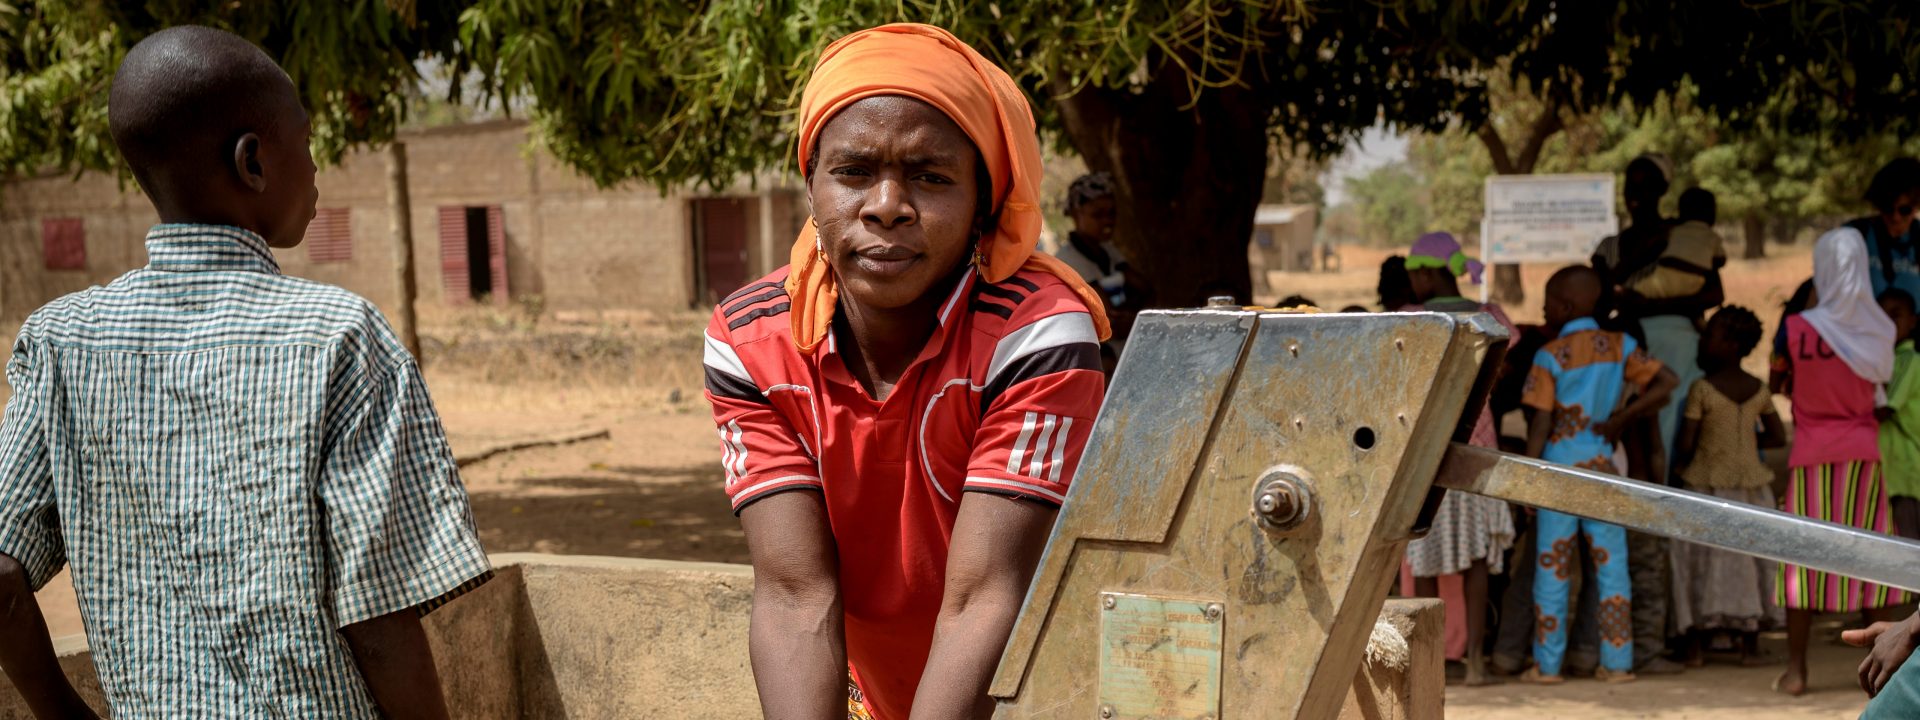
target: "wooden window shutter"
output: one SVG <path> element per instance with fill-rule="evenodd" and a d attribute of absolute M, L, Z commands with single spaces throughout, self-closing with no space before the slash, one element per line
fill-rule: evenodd
<path fill-rule="evenodd" d="M 442 275 L 444 301 L 450 304 L 463 304 L 471 302 L 471 290 L 469 286 L 469 271 L 467 259 L 467 237 L 466 208 L 462 206 L 442 206 L 438 208 Z"/>
<path fill-rule="evenodd" d="M 86 270 L 85 236 L 83 220 L 78 218 L 44 218 L 42 222 L 42 231 L 44 266 L 45 270 Z"/>
<path fill-rule="evenodd" d="M 488 248 L 492 286 L 490 290 L 491 298 L 495 303 L 504 304 L 509 300 L 508 279 L 503 211 L 500 205 L 487 206 L 488 234 Z"/>
<path fill-rule="evenodd" d="M 309 225 L 306 234 L 306 244 L 310 261 L 317 263 L 330 262 L 345 262 L 351 260 L 351 227 L 350 212 L 348 208 L 319 208 L 314 219 Z"/>

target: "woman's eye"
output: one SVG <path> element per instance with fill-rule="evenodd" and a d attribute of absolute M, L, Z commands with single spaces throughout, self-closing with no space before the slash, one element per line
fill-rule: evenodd
<path fill-rule="evenodd" d="M 869 173 L 863 168 L 857 167 L 842 167 L 830 170 L 830 174 L 838 176 L 852 176 L 854 177 L 865 176 Z"/>
<path fill-rule="evenodd" d="M 917 177 L 923 181 L 938 184 L 951 184 L 952 180 L 944 176 L 931 173 L 926 173 Z"/>

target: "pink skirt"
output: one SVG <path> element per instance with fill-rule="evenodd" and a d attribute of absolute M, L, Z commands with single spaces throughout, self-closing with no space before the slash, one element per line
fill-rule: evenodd
<path fill-rule="evenodd" d="M 1804 517 L 1832 522 L 1882 534 L 1892 534 L 1891 514 L 1877 461 L 1852 462 L 1792 467 L 1790 485 L 1782 503 L 1784 511 Z M 1856 579 L 1783 563 L 1776 587 L 1776 599 L 1782 608 L 1824 612 L 1851 612 L 1908 603 L 1908 592 Z"/>

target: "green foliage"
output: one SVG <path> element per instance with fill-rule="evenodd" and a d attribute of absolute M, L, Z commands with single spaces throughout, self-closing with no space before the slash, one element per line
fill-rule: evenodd
<path fill-rule="evenodd" d="M 1376 122 L 1432 131 L 1496 122 L 1492 89 L 1508 80 L 1581 113 L 1627 100 L 1649 106 L 1690 76 L 1698 90 L 1693 103 L 1731 128 L 1858 138 L 1881 132 L 1911 135 L 1920 112 L 1920 45 L 1910 41 L 1920 4 L 1897 0 L 1701 0 L 1694 2 L 1511 0 L 1374 0 L 1352 3 L 1258 0 L 960 2 L 955 0 L 249 0 L 0 0 L 0 167 L 11 172 L 110 168 L 115 162 L 105 135 L 105 89 L 117 61 L 136 40 L 166 25 L 194 22 L 228 28 L 261 44 L 288 69 L 316 118 L 316 151 L 326 160 L 357 144 L 384 141 L 404 122 L 419 60 L 440 59 L 456 72 L 477 71 L 482 91 L 528 109 L 542 144 L 603 185 L 636 178 L 660 184 L 727 185 L 744 174 L 790 163 L 793 108 L 818 50 L 848 31 L 896 20 L 945 25 L 1010 70 L 1034 95 L 1043 133 L 1061 139 L 1061 99 L 1090 87 L 1136 94 L 1171 83 L 1189 106 L 1205 92 L 1248 92 L 1273 135 L 1323 158 Z"/>
<path fill-rule="evenodd" d="M 280 63 L 298 87 L 314 121 L 313 150 L 324 163 L 336 160 L 351 146 L 390 139 L 404 117 L 406 93 L 418 82 L 414 61 L 444 55 L 454 48 L 458 6 L 421 0 L 256 0 L 244 3 L 225 0 L 159 0 L 108 2 L 101 0 L 0 1 L 0 171 L 26 175 L 51 168 L 66 171 L 114 169 L 119 163 L 107 130 L 107 90 L 121 58 L 141 37 L 178 24 L 201 24 L 229 30 L 259 44 Z"/>
<path fill-rule="evenodd" d="M 1376 168 L 1365 175 L 1346 180 L 1345 190 L 1358 212 L 1360 221 L 1371 231 L 1367 239 L 1384 244 L 1410 245 L 1414 238 L 1427 230 L 1430 219 L 1428 212 L 1429 202 L 1423 187 L 1425 181 L 1404 164 L 1390 163 Z"/>
<path fill-rule="evenodd" d="M 1860 195 L 1877 167 L 1896 156 L 1920 154 L 1920 139 L 1905 140 L 1891 132 L 1871 132 L 1861 139 L 1791 132 L 1769 119 L 1745 123 L 1718 118 L 1697 104 L 1698 90 L 1690 82 L 1641 106 L 1627 100 L 1601 111 L 1582 114 L 1567 113 L 1566 129 L 1546 143 L 1536 173 L 1621 173 L 1628 162 L 1642 153 L 1657 152 L 1670 158 L 1676 172 L 1664 208 L 1668 215 L 1676 214 L 1679 191 L 1697 185 L 1715 193 L 1722 224 L 1750 217 L 1793 223 L 1832 219 L 1866 212 Z M 1409 141 L 1409 162 L 1423 179 L 1435 228 L 1461 233 L 1475 229 L 1483 212 L 1482 187 L 1494 170 L 1482 140 L 1457 127 L 1447 132 L 1415 134 Z M 1503 88 L 1496 96 L 1499 110 L 1489 122 L 1500 127 L 1518 127 L 1540 109 L 1539 99 Z M 1781 117 L 1768 107 L 1760 117 Z"/>

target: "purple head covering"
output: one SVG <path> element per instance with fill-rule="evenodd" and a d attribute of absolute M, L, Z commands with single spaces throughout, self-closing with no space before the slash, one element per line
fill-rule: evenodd
<path fill-rule="evenodd" d="M 1424 234 L 1414 243 L 1406 259 L 1406 267 L 1410 270 L 1444 268 L 1457 277 L 1470 274 L 1472 283 L 1481 284 L 1484 264 L 1466 256 L 1457 240 L 1449 233 L 1441 231 Z"/>

